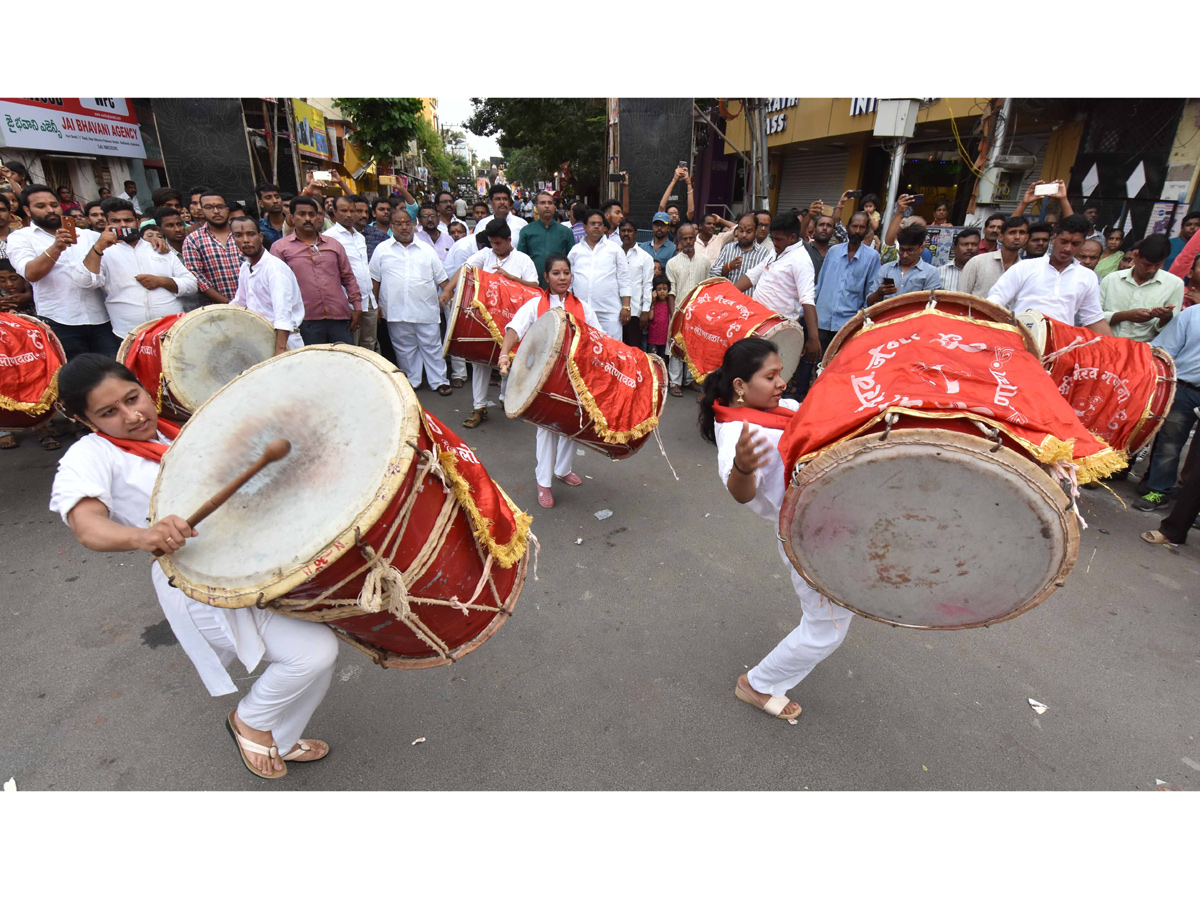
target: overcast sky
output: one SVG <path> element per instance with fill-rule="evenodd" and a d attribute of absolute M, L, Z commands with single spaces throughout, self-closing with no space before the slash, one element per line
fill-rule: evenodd
<path fill-rule="evenodd" d="M 438 97 L 438 114 L 442 127 L 461 130 L 466 136 L 467 141 L 478 157 L 488 158 L 492 156 L 500 156 L 501 152 L 494 136 L 481 137 L 470 133 L 463 124 L 473 112 L 469 97 L 453 98 Z"/>

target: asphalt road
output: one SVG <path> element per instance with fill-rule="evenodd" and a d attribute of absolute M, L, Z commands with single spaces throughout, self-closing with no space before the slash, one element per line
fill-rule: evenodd
<path fill-rule="evenodd" d="M 805 708 L 797 726 L 770 719 L 733 698 L 734 680 L 798 623 L 799 609 L 768 525 L 730 499 L 715 475 L 715 450 L 697 436 L 694 394 L 669 400 L 660 432 L 680 480 L 675 481 L 653 441 L 631 460 L 615 463 L 590 452 L 576 460 L 584 485 L 557 488 L 554 510 L 536 506 L 533 428 L 494 410 L 484 427 L 464 434 L 497 481 L 533 515 L 541 547 L 538 581 L 528 581 L 512 619 L 482 648 L 453 666 L 415 672 L 384 671 L 343 646 L 330 692 L 307 730 L 335 747 L 329 761 L 293 768 L 282 782 L 263 782 L 244 771 L 222 723 L 233 698 L 210 698 L 170 632 L 151 588 L 145 556 L 84 551 L 46 507 L 57 458 L 30 440 L 0 455 L 0 593 L 3 597 L 0 781 L 14 776 L 20 790 L 457 790 L 1155 790 L 1156 778 L 1185 791 L 1200 784 L 1198 641 L 1200 627 L 1200 542 L 1176 550 L 1146 545 L 1136 537 L 1161 517 L 1126 509 L 1107 491 L 1085 492 L 1082 507 L 1087 520 L 1076 568 L 1063 587 L 1037 609 L 989 629 L 920 633 L 856 618 L 842 647 L 791 693 Z M 470 383 L 449 399 L 421 390 L 419 400 L 454 428 L 470 410 Z M 242 687 L 253 680 L 235 663 L 234 679 Z M 1128 503 L 1134 488 L 1121 483 L 1116 490 Z M 1038 717 L 1029 697 L 1050 707 Z"/>

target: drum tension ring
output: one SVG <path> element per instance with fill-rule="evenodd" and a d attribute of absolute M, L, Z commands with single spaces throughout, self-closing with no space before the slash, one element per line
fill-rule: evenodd
<path fill-rule="evenodd" d="M 175 576 L 173 575 L 168 577 L 167 581 L 169 586 L 173 588 L 177 587 L 175 586 Z"/>
<path fill-rule="evenodd" d="M 263 601 L 265 593 L 261 592 L 255 602 L 255 606 L 261 610 L 267 609 Z"/>

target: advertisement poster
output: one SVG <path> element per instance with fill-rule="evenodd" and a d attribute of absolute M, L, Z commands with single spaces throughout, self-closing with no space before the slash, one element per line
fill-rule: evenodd
<path fill-rule="evenodd" d="M 940 266 L 952 261 L 953 257 L 953 246 L 957 234 L 962 231 L 963 227 L 952 226 L 950 227 L 928 227 L 927 232 L 926 247 L 932 255 L 932 265 Z"/>
<path fill-rule="evenodd" d="M 327 160 L 331 160 L 324 116 L 320 111 L 302 101 L 293 99 L 293 104 L 298 148 L 301 153 Z"/>
<path fill-rule="evenodd" d="M 0 146 L 98 156 L 113 156 L 143 159 L 145 155 L 140 129 L 135 116 L 126 98 L 0 98 Z"/>

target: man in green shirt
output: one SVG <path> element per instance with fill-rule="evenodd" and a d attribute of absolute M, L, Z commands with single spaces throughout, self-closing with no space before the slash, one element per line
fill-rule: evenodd
<path fill-rule="evenodd" d="M 1152 341 L 1169 322 L 1182 303 L 1184 286 L 1180 278 L 1161 268 L 1171 251 L 1169 239 L 1163 234 L 1154 234 L 1139 242 L 1134 249 L 1132 267 L 1114 272 L 1104 277 L 1100 285 L 1101 304 L 1105 319 L 1109 322 L 1115 336 L 1146 342 Z"/>
<path fill-rule="evenodd" d="M 537 193 L 536 202 L 537 219 L 520 231 L 517 246 L 519 251 L 528 255 L 535 262 L 539 283 L 542 288 L 548 287 L 543 270 L 546 258 L 553 253 L 568 254 L 575 244 L 574 236 L 572 230 L 561 223 L 554 221 L 555 201 L 551 194 L 545 191 Z"/>

